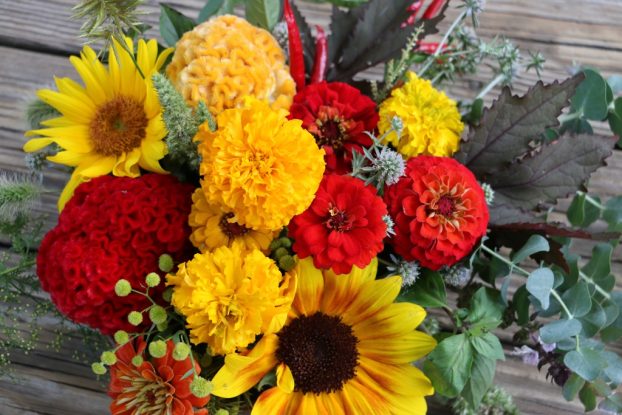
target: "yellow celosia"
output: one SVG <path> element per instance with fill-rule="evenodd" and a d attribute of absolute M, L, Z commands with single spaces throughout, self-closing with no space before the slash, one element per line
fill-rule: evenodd
<path fill-rule="evenodd" d="M 217 248 L 213 253 L 196 254 L 192 260 L 180 265 L 176 274 L 167 276 L 167 284 L 174 287 L 171 302 L 178 312 L 185 316 L 193 344 L 207 343 L 213 353 L 220 354 L 231 353 L 254 342 L 257 335 L 276 332 L 281 329 L 285 322 L 296 290 L 296 278 L 294 273 L 283 276 L 275 263 L 259 251 L 242 251 L 238 246 Z"/>
<path fill-rule="evenodd" d="M 162 109 L 151 80 L 152 75 L 162 67 L 173 49 L 167 49 L 159 54 L 156 40 L 139 40 L 136 49 L 131 39 L 125 38 L 127 52 L 115 39 L 108 53 L 109 61 L 106 69 L 93 50 L 86 45 L 79 57 L 71 56 L 70 61 L 82 79 L 84 86 L 69 78 L 56 78 L 57 91 L 43 89 L 38 91 L 39 98 L 59 111 L 63 115 L 43 122 L 44 128 L 27 132 L 28 136 L 42 136 L 29 140 L 24 147 L 25 152 L 37 151 L 54 142 L 63 150 L 47 160 L 75 168 L 70 180 L 61 194 L 58 204 L 61 211 L 79 184 L 92 178 L 111 173 L 116 176 L 138 177 L 142 169 L 158 173 L 166 173 L 158 163 L 168 151 L 163 140 L 167 133 L 162 117 Z M 132 60 L 130 53 L 135 55 L 141 74 Z"/>
<path fill-rule="evenodd" d="M 234 214 L 239 224 L 257 230 L 278 230 L 289 223 L 292 217 L 303 212 L 311 203 L 322 179 L 325 167 L 323 150 L 319 149 L 312 135 L 301 127 L 301 120 L 287 120 L 285 111 L 272 109 L 267 103 L 250 98 L 243 108 L 226 110 L 217 117 L 218 130 L 213 133 L 205 123 L 194 138 L 200 142 L 198 147 L 202 160 L 199 173 L 203 176 L 202 186 L 208 202 L 217 205 Z"/>
<path fill-rule="evenodd" d="M 243 19 L 232 15 L 226 15 L 210 19 L 184 35 L 177 44 L 175 53 L 167 71 L 168 76 L 187 101 L 193 105 L 203 100 L 214 115 L 226 109 L 242 106 L 245 96 L 251 96 L 273 103 L 275 108 L 289 109 L 295 94 L 295 84 L 285 63 L 285 56 L 278 44 L 269 32 L 253 26 Z"/>
<path fill-rule="evenodd" d="M 269 246 L 272 240 L 278 235 L 278 231 L 259 231 L 251 229 L 237 223 L 235 215 L 229 212 L 223 211 L 219 206 L 210 204 L 206 200 L 203 190 L 199 188 L 194 193 L 192 197 L 193 202 L 191 212 L 189 216 L 189 224 L 193 230 L 190 239 L 194 246 L 202 252 L 211 251 L 219 247 L 237 245 L 243 250 L 249 250 L 258 249 L 265 253 L 269 252 Z"/>
<path fill-rule="evenodd" d="M 401 87 L 394 90 L 389 98 L 380 105 L 379 112 L 380 117 L 379 126 L 380 133 L 383 134 L 391 129 L 391 120 L 396 116 L 402 120 L 404 127 L 399 138 L 396 132 L 391 132 L 385 141 L 394 145 L 400 153 L 407 157 L 420 155 L 451 156 L 459 149 L 460 136 L 464 128 L 456 102 L 446 96 L 444 92 L 436 90 L 432 85 L 430 81 L 418 78 L 415 73 L 409 72 L 407 76 L 407 82 Z"/>

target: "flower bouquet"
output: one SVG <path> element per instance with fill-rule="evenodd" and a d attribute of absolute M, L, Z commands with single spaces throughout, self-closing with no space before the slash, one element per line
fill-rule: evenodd
<path fill-rule="evenodd" d="M 595 69 L 582 69 L 560 83 L 537 83 L 522 96 L 512 95 L 509 86 L 520 71 L 542 69 L 543 57 L 534 52 L 527 59 L 505 38 L 486 43 L 474 34 L 482 8 L 481 1 L 335 0 L 329 28 L 310 27 L 294 3 L 288 0 L 208 1 L 196 20 L 162 4 L 159 30 L 167 47 L 142 37 L 148 28 L 138 22 L 137 1 L 82 1 L 75 15 L 85 20 L 83 35 L 106 43 L 99 53 L 88 46 L 70 60 L 82 82 L 57 77 L 54 89 L 40 89 L 28 115 L 32 125 L 24 148 L 36 172 L 48 161 L 70 167 L 71 175 L 58 200 L 59 222 L 43 237 L 36 255 L 36 275 L 62 316 L 114 339 L 92 366 L 96 375 L 108 376 L 111 414 L 358 414 L 425 414 L 431 395 L 452 404 L 456 413 L 472 414 L 503 392 L 492 388 L 496 362 L 512 352 L 546 371 L 569 401 L 578 396 L 587 409 L 621 410 L 622 359 L 608 347 L 622 336 L 622 297 L 611 274 L 611 257 L 622 230 L 622 198 L 603 201 L 587 194 L 585 183 L 612 153 L 616 139 L 592 135 L 590 121 L 607 121 L 617 136 L 622 128 L 622 97 Z M 496 75 L 476 98 L 457 102 L 440 89 L 485 64 L 494 66 Z M 14 215 L 5 221 L 24 231 L 30 214 L 22 203 L 35 195 L 38 182 L 19 183 L 16 179 L 0 188 L 23 191 L 2 202 Z M 565 224 L 552 219 L 551 208 L 560 199 L 574 195 Z M 597 240 L 591 258 L 581 259 L 572 249 L 574 239 Z M 486 96 L 503 84 L 502 94 L 484 109 Z M 366 79 L 372 67 L 385 68 L 381 77 Z M 500 339 L 511 339 L 516 351 L 505 352 Z M 455 19 L 449 26 L 441 21 L 453 6 Z M 25 260 L 10 272 L 20 274 L 31 264 Z M 509 402 L 495 413 L 516 413 Z M 428 40 L 446 26 L 439 42 Z"/>

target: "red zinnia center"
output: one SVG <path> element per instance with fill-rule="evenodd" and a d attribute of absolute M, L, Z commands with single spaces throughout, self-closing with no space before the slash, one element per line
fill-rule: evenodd
<path fill-rule="evenodd" d="M 350 138 L 349 131 L 351 127 L 352 121 L 343 119 L 336 108 L 328 106 L 322 106 L 319 110 L 315 128 L 309 129 L 314 135 L 319 146 L 329 146 L 335 149 L 341 149 Z"/>
<path fill-rule="evenodd" d="M 229 219 L 234 217 L 234 213 L 227 213 L 222 216 L 219 225 L 224 234 L 229 238 L 233 238 L 241 236 L 249 232 L 249 229 L 242 225 L 233 222 L 229 222 Z"/>
<path fill-rule="evenodd" d="M 346 232 L 352 229 L 352 224 L 346 212 L 339 209 L 335 207 L 331 207 L 328 212 L 330 216 L 326 222 L 326 227 L 331 230 L 334 230 L 340 232 Z"/>
<path fill-rule="evenodd" d="M 438 212 L 442 215 L 448 217 L 446 216 L 450 216 L 454 213 L 455 207 L 455 202 L 451 197 L 444 195 L 439 199 L 438 204 Z"/>

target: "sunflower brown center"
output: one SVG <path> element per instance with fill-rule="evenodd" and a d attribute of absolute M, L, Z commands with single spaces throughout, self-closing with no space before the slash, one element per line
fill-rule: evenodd
<path fill-rule="evenodd" d="M 352 229 L 352 224 L 346 212 L 342 211 L 335 207 L 331 207 L 328 212 L 329 213 L 329 217 L 325 223 L 326 227 L 330 230 L 334 230 L 340 232 L 346 232 Z"/>
<path fill-rule="evenodd" d="M 277 359 L 289 367 L 293 376 L 296 390 L 305 393 L 328 393 L 341 390 L 346 382 L 355 376 L 359 354 L 357 348 L 357 340 L 350 325 L 344 324 L 339 316 L 329 316 L 321 312 L 308 316 L 302 316 L 295 319 L 282 329 L 279 334 L 279 343 L 276 355 Z"/>
<path fill-rule="evenodd" d="M 100 106 L 90 124 L 89 129 L 92 144 L 95 151 L 99 154 L 107 156 L 118 155 L 124 152 L 128 152 L 139 146 L 146 134 L 146 128 L 149 123 L 142 104 L 136 100 L 130 97 L 120 96 Z"/>
<path fill-rule="evenodd" d="M 319 108 L 315 126 L 309 130 L 315 135 L 318 146 L 329 146 L 337 150 L 342 149 L 346 141 L 349 141 L 349 131 L 351 122 L 342 118 L 336 108 L 325 106 Z"/>
<path fill-rule="evenodd" d="M 249 232 L 249 229 L 242 225 L 233 222 L 229 222 L 228 218 L 229 219 L 234 217 L 234 213 L 225 213 L 221 218 L 219 225 L 222 231 L 227 237 L 232 238 L 242 236 Z"/>

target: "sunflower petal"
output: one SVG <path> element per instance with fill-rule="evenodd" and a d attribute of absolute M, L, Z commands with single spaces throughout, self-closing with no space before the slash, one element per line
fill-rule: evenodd
<path fill-rule="evenodd" d="M 362 286 L 356 298 L 344 314 L 344 318 L 348 323 L 353 324 L 367 319 L 381 309 L 393 303 L 400 291 L 402 282 L 401 277 L 395 276 L 378 280 L 374 280 L 367 283 Z"/>
<path fill-rule="evenodd" d="M 356 297 L 362 285 L 375 279 L 377 268 L 377 260 L 375 257 L 370 264 L 363 269 L 353 266 L 352 271 L 348 274 L 336 274 L 331 270 L 325 272 L 325 283 L 324 294 L 322 300 L 322 310 L 330 314 L 334 314 L 341 315 L 345 312 Z"/>
<path fill-rule="evenodd" d="M 286 393 L 281 389 L 277 387 L 273 387 L 260 395 L 253 406 L 251 415 L 285 415 L 287 406 L 290 400 L 291 394 Z"/>
<path fill-rule="evenodd" d="M 313 259 L 311 257 L 299 260 L 296 268 L 296 272 L 298 276 L 298 290 L 295 297 L 293 305 L 297 312 L 306 315 L 310 315 L 319 310 L 324 288 L 324 278 L 321 270 L 317 269 L 313 264 Z"/>
<path fill-rule="evenodd" d="M 282 363 L 277 366 L 276 372 L 277 382 L 278 387 L 282 389 L 285 393 L 292 393 L 294 389 L 294 379 L 291 370 L 288 366 Z"/>
<path fill-rule="evenodd" d="M 357 347 L 360 354 L 377 361 L 389 364 L 406 364 L 417 360 L 431 352 L 436 347 L 436 340 L 432 337 L 416 330 L 406 334 L 393 337 L 387 337 L 361 340 Z"/>
<path fill-rule="evenodd" d="M 404 334 L 414 331 L 417 326 L 422 322 L 425 317 L 426 313 L 424 309 L 417 305 L 410 303 L 402 302 L 404 303 L 394 303 L 383 309 L 370 318 L 353 325 L 353 329 L 358 340 L 375 339 L 381 339 L 386 337 Z"/>

